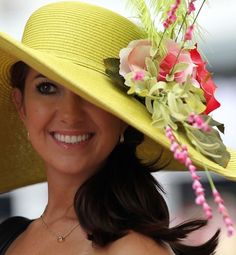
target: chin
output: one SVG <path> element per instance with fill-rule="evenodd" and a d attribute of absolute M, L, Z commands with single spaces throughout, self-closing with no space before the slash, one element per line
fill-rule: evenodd
<path fill-rule="evenodd" d="M 69 163 L 64 161 L 62 162 L 58 162 L 57 160 L 56 164 L 50 164 L 49 168 L 48 166 L 48 171 L 53 171 L 56 176 L 56 173 L 64 175 L 63 176 L 63 178 L 66 178 L 67 175 L 69 179 L 71 177 L 76 178 L 87 178 L 92 175 L 95 171 L 90 170 L 89 167 L 83 167 L 83 165 L 81 163 L 77 162 L 72 163 L 71 160 Z"/>

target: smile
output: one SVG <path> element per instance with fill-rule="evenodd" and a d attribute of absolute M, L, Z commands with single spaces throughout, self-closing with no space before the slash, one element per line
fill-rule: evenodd
<path fill-rule="evenodd" d="M 76 144 L 87 141 L 91 136 L 91 134 L 75 135 L 65 135 L 57 133 L 53 133 L 53 136 L 57 141 L 68 144 Z"/>

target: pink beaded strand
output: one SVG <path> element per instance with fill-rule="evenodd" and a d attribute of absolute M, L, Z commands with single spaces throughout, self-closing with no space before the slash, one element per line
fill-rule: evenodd
<path fill-rule="evenodd" d="M 227 229 L 228 236 L 232 236 L 233 235 L 235 231 L 234 230 L 233 223 L 230 217 L 227 209 L 224 204 L 224 202 L 221 196 L 217 190 L 215 188 L 212 192 L 214 197 L 214 200 L 218 206 L 218 210 L 221 215 L 223 216 L 223 219 Z"/>
<path fill-rule="evenodd" d="M 193 24 L 188 27 L 186 32 L 184 36 L 184 41 L 188 41 L 192 40 L 193 35 L 194 25 Z"/>
<path fill-rule="evenodd" d="M 194 3 L 195 1 L 196 3 L 196 0 L 192 0 L 192 2 L 191 0 L 188 7 L 188 11 L 187 14 L 189 15 L 196 10 Z"/>
<path fill-rule="evenodd" d="M 168 16 L 166 20 L 164 21 L 163 25 L 165 29 L 168 29 L 169 26 L 175 22 L 177 18 L 176 13 L 177 10 L 181 2 L 181 0 L 176 0 L 176 2 L 173 6 L 172 4 L 170 11 L 168 11 Z"/>
<path fill-rule="evenodd" d="M 174 135 L 172 130 L 168 125 L 166 128 L 166 135 L 170 142 L 171 142 L 171 146 L 170 148 L 174 155 L 174 158 L 181 162 L 182 163 L 188 168 L 191 175 L 193 181 L 193 185 L 192 186 L 196 196 L 195 202 L 197 205 L 201 205 L 208 220 L 212 218 L 212 210 L 210 206 L 208 204 L 205 198 L 205 194 L 204 190 L 200 181 L 200 176 L 196 173 L 196 168 L 193 164 L 188 154 L 187 147 L 186 145 L 180 145 Z"/>
<path fill-rule="evenodd" d="M 197 128 L 203 131 L 204 132 L 209 132 L 211 129 L 209 125 L 202 119 L 202 117 L 197 114 L 193 113 L 191 113 L 188 117 L 188 123 L 192 125 L 192 126 Z"/>

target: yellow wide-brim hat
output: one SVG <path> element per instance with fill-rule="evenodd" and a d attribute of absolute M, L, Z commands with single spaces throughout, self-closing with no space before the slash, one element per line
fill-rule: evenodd
<path fill-rule="evenodd" d="M 126 47 L 130 41 L 146 37 L 144 32 L 129 20 L 109 10 L 92 5 L 78 2 L 60 2 L 47 5 L 39 9 L 31 16 L 26 25 L 22 42 L 17 41 L 4 33 L 0 33 L 0 157 L 0 193 L 31 184 L 45 181 L 45 174 L 43 170 L 43 163 L 32 148 L 27 138 L 26 132 L 11 101 L 10 68 L 15 62 L 22 61 L 50 79 L 62 85 L 89 101 L 118 117 L 144 134 L 146 139 L 137 149 L 138 156 L 143 160 L 148 161 L 160 156 L 159 166 L 164 165 L 166 170 L 185 170 L 185 167 L 175 160 L 169 150 L 170 144 L 163 130 L 151 126 L 151 116 L 143 105 L 134 98 L 123 92 L 115 86 L 105 72 L 104 59 L 109 58 L 117 58 L 121 49 Z M 180 134 L 179 139 L 183 142 L 188 144 L 189 154 L 194 163 L 202 170 L 204 164 L 210 170 L 232 180 L 236 180 L 236 153 L 228 148 L 231 158 L 226 168 L 222 167 L 203 156 L 188 143 Z"/>

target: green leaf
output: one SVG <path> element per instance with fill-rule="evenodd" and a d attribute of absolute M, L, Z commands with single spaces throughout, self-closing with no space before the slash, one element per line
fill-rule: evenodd
<path fill-rule="evenodd" d="M 157 56 L 158 52 L 158 48 L 156 47 L 151 47 L 150 52 L 151 59 L 152 58 L 155 56 Z"/>
<path fill-rule="evenodd" d="M 149 39 L 152 41 L 152 42 L 154 46 L 160 39 L 160 35 L 157 31 L 154 20 L 153 21 L 152 16 L 148 5 L 147 5 L 145 0 L 130 0 L 126 2 L 128 7 L 129 8 L 133 11 L 135 15 L 137 15 L 142 24 L 145 31 Z"/>
<path fill-rule="evenodd" d="M 108 69 L 110 72 L 115 73 L 119 73 L 120 59 L 118 58 L 107 58 L 102 61 L 104 61 L 105 69 Z"/>
<path fill-rule="evenodd" d="M 187 129 L 187 134 L 191 142 L 198 148 L 200 152 L 215 162 L 223 167 L 226 167 L 230 158 L 230 155 L 222 141 L 219 135 L 218 131 L 212 128 L 211 131 L 207 132 L 203 132 L 203 131 L 196 128 L 190 127 L 188 128 Z"/>
<path fill-rule="evenodd" d="M 160 62 L 156 59 L 154 59 L 153 62 L 156 68 L 156 77 L 158 77 L 160 70 L 160 65 L 159 67 Z"/>
<path fill-rule="evenodd" d="M 169 92 L 167 96 L 168 104 L 169 107 L 171 112 L 179 112 L 177 101 L 174 93 L 170 92 Z"/>
<path fill-rule="evenodd" d="M 152 125 L 155 127 L 159 128 L 163 128 L 166 124 L 166 123 L 163 117 L 162 113 L 161 108 L 157 106 L 157 102 L 154 102 L 153 100 L 153 111 L 152 118 L 153 120 Z M 155 103 L 155 108 L 154 106 Z"/>
<path fill-rule="evenodd" d="M 188 67 L 188 64 L 186 63 L 180 63 L 176 64 L 172 72 L 174 74 L 178 72 L 180 72 L 184 70 Z"/>
<path fill-rule="evenodd" d="M 153 105 L 153 119 L 154 121 L 160 119 L 162 119 L 163 123 L 165 123 L 165 126 L 169 125 L 170 126 L 175 130 L 177 129 L 177 125 L 175 124 L 171 118 L 170 111 L 169 113 L 169 108 L 164 104 L 160 101 L 158 100 L 154 100 Z M 158 115 L 158 119 L 157 117 Z"/>
<path fill-rule="evenodd" d="M 133 85 L 131 88 L 130 86 L 130 88 L 127 92 L 128 95 L 131 95 L 135 93 L 135 89 Z"/>
<path fill-rule="evenodd" d="M 147 109 L 149 113 L 153 114 L 153 108 L 152 103 L 152 99 L 148 97 L 146 97 L 145 100 L 145 104 Z"/>
<path fill-rule="evenodd" d="M 126 93 L 128 90 L 127 86 L 125 85 L 125 81 L 124 77 L 123 77 L 119 74 L 119 70 L 120 60 L 116 58 L 106 58 L 108 59 L 104 59 L 105 71 L 105 72 L 110 78 L 114 83 L 116 85 L 118 85 L 118 89 L 119 88 Z"/>
<path fill-rule="evenodd" d="M 202 102 L 198 96 L 191 93 L 190 93 L 187 95 L 189 96 L 185 98 L 186 105 L 187 104 L 191 110 L 191 112 L 195 112 L 195 113 L 199 114 L 205 111 L 206 107 Z"/>
<path fill-rule="evenodd" d="M 166 86 L 166 83 L 161 81 L 159 82 L 158 82 L 151 87 L 149 91 L 149 95 L 151 96 L 152 95 L 158 95 L 159 93 L 159 91 L 165 90 Z"/>
<path fill-rule="evenodd" d="M 167 75 L 166 76 L 166 80 L 167 82 L 171 82 L 174 81 L 174 74 L 169 74 Z"/>
<path fill-rule="evenodd" d="M 169 92 L 167 97 L 168 99 L 168 104 L 170 111 L 171 116 L 177 121 L 181 122 L 185 121 L 188 115 L 188 112 L 186 112 L 186 105 L 184 105 L 182 99 L 177 96 L 176 98 L 176 94 L 172 92 Z"/>
<path fill-rule="evenodd" d="M 154 120 L 151 124 L 153 125 L 151 126 L 155 126 L 153 127 L 161 129 L 164 128 L 166 125 L 166 123 L 164 119 L 162 118 Z"/>
<path fill-rule="evenodd" d="M 224 124 L 221 123 L 213 119 L 211 116 L 207 115 L 201 115 L 201 116 L 205 122 L 206 121 L 211 127 L 216 127 L 220 132 L 224 134 L 225 129 Z"/>
<path fill-rule="evenodd" d="M 151 75 L 153 77 L 157 77 L 157 69 L 154 63 L 151 58 L 147 57 L 145 60 L 145 65 L 146 63 L 147 70 Z"/>

